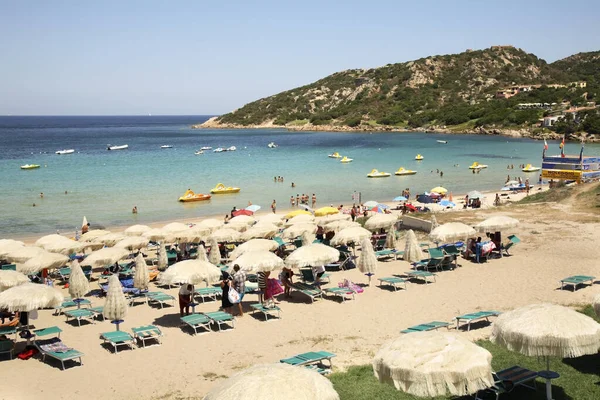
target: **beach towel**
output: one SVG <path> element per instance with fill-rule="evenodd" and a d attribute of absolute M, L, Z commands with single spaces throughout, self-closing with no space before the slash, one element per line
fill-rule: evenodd
<path fill-rule="evenodd" d="M 61 353 L 70 351 L 73 348 L 70 348 L 63 343 L 59 338 L 52 338 L 54 339 L 49 339 L 46 343 L 42 344 L 39 345 L 40 349 L 44 351 L 45 352 L 50 352 Z"/>
<path fill-rule="evenodd" d="M 346 279 L 344 279 L 344 281 L 338 283 L 338 287 L 343 288 L 347 288 L 351 290 L 355 293 L 362 293 L 365 291 L 364 290 L 361 286 L 357 285 L 350 280 Z"/>
<path fill-rule="evenodd" d="M 279 283 L 277 279 L 272 279 L 272 278 L 267 280 L 267 286 L 265 292 L 265 300 L 272 298 L 276 295 L 280 294 L 284 291 L 282 287 Z"/>

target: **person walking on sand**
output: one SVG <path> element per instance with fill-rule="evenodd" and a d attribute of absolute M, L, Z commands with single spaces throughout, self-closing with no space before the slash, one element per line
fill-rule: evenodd
<path fill-rule="evenodd" d="M 229 274 L 228 273 L 224 273 L 223 280 L 221 281 L 220 286 L 222 289 L 222 310 L 230 314 L 231 314 L 231 310 L 233 305 L 230 301 L 229 298 L 229 289 L 231 286 L 231 278 Z"/>
<path fill-rule="evenodd" d="M 312 196 L 312 207 L 314 210 L 316 203 L 316 198 L 317 200 L 315 193 L 313 193 Z"/>
<path fill-rule="evenodd" d="M 276 202 L 274 199 L 271 205 L 271 209 L 274 214 L 276 213 Z"/>
<path fill-rule="evenodd" d="M 235 264 L 233 268 L 235 272 L 233 276 L 233 286 L 235 290 L 239 293 L 239 300 L 238 304 L 239 310 L 239 316 L 243 318 L 243 311 L 241 303 L 245 293 L 245 284 L 247 277 L 246 273 L 240 269 L 239 265 Z"/>
<path fill-rule="evenodd" d="M 496 193 L 495 198 L 494 204 L 495 206 L 499 206 L 500 204 L 500 198 L 498 193 Z"/>
<path fill-rule="evenodd" d="M 179 291 L 179 298 L 180 316 L 184 316 L 184 312 L 185 310 L 185 315 L 189 315 L 189 308 L 191 303 L 191 299 L 194 288 L 190 283 L 186 285 L 182 285 Z"/>

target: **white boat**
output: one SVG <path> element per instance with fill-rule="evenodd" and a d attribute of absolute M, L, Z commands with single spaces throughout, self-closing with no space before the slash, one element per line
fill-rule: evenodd
<path fill-rule="evenodd" d="M 220 147 L 217 148 L 213 150 L 213 152 L 217 152 L 217 153 L 226 151 L 226 150 Z"/>
<path fill-rule="evenodd" d="M 202 150 L 198 150 L 200 151 L 197 151 L 196 150 L 195 155 L 200 155 L 204 154 L 204 151 Z"/>
<path fill-rule="evenodd" d="M 128 149 L 128 145 L 126 144 L 124 145 L 112 146 L 109 144 L 107 148 L 107 150 L 121 150 Z"/>
<path fill-rule="evenodd" d="M 212 147 L 208 146 L 204 146 L 206 147 L 203 147 L 199 150 L 212 150 Z"/>
<path fill-rule="evenodd" d="M 446 144 L 447 142 L 448 141 L 442 140 L 437 140 L 438 143 Z"/>
<path fill-rule="evenodd" d="M 227 147 L 226 151 L 235 151 L 238 149 L 234 146 L 232 146 L 228 148 Z"/>
<path fill-rule="evenodd" d="M 162 149 L 166 149 L 173 148 L 173 146 L 171 145 L 162 145 L 161 147 Z"/>
<path fill-rule="evenodd" d="M 75 152 L 75 150 L 73 149 L 64 149 L 62 150 L 56 151 L 57 156 L 58 155 L 62 155 L 71 154 Z"/>
<path fill-rule="evenodd" d="M 270 142 L 268 145 L 269 148 L 276 148 L 279 146 L 273 142 Z"/>

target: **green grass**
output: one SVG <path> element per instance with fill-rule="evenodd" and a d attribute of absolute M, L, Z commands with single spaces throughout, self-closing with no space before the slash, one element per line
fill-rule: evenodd
<path fill-rule="evenodd" d="M 294 120 L 288 123 L 287 125 L 294 126 L 300 126 L 305 125 L 310 121 L 307 119 L 303 119 L 301 120 Z"/>
<path fill-rule="evenodd" d="M 571 196 L 572 192 L 572 188 L 567 186 L 555 188 L 545 191 L 528 196 L 516 203 L 521 204 L 527 204 L 545 202 L 558 202 L 566 199 Z"/>

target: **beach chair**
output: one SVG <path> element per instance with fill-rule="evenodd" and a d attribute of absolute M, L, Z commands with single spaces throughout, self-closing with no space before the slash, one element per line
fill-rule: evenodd
<path fill-rule="evenodd" d="M 60 315 L 60 314 L 64 309 L 76 307 L 79 305 L 80 308 L 89 308 L 91 305 L 91 301 L 87 299 L 79 299 L 78 302 L 75 301 L 70 298 L 66 297 L 60 307 L 55 309 L 55 315 Z"/>
<path fill-rule="evenodd" d="M 16 271 L 16 264 L 3 264 L 0 268 L 2 270 L 9 270 Z"/>
<path fill-rule="evenodd" d="M 519 386 L 522 386 L 536 391 L 534 380 L 538 377 L 538 373 L 534 371 L 518 366 L 514 366 L 503 370 L 493 373 L 494 383 L 492 387 L 477 392 L 475 398 L 477 400 L 482 400 L 481 395 L 485 395 L 490 394 L 495 396 L 496 400 L 500 399 L 500 394 L 509 393 Z"/>
<path fill-rule="evenodd" d="M 561 285 L 561 290 L 563 290 L 565 286 L 569 285 L 573 287 L 573 292 L 576 290 L 578 285 L 584 285 L 587 281 L 591 285 L 593 285 L 595 278 L 594 276 L 590 276 L 576 275 L 577 276 L 572 276 L 565 278 L 560 281 Z"/>
<path fill-rule="evenodd" d="M 385 234 L 384 237 L 379 237 L 374 244 L 374 246 L 373 246 L 375 250 L 382 250 L 385 248 L 386 240 Z"/>
<path fill-rule="evenodd" d="M 197 334 L 199 329 L 202 328 L 206 329 L 206 333 L 211 331 L 210 326 L 211 320 L 206 315 L 202 314 L 192 314 L 181 317 L 180 319 L 182 323 L 190 327 L 194 330 L 194 335 Z"/>
<path fill-rule="evenodd" d="M 221 325 L 230 325 L 233 330 L 235 327 L 235 320 L 234 316 L 226 312 L 220 311 L 214 312 L 208 312 L 202 313 L 210 319 L 212 324 L 217 324 L 219 332 L 222 332 Z"/>
<path fill-rule="evenodd" d="M 166 252 L 167 256 L 168 266 L 170 266 L 175 263 L 176 263 L 177 259 L 177 251 L 173 249 L 174 250 L 167 250 Z"/>
<path fill-rule="evenodd" d="M 62 331 L 59 327 L 55 326 L 50 327 L 38 329 L 32 331 L 32 332 L 35 336 L 36 337 L 41 337 L 50 335 L 54 335 L 59 338 Z"/>
<path fill-rule="evenodd" d="M 94 314 L 93 318 L 97 319 L 102 318 L 104 321 L 103 310 L 104 306 L 100 306 L 96 307 L 92 307 L 88 309 Z"/>
<path fill-rule="evenodd" d="M 33 343 L 42 356 L 42 361 L 45 361 L 46 355 L 60 361 L 61 363 L 62 370 L 65 370 L 65 361 L 78 360 L 80 365 L 83 365 L 82 361 L 82 357 L 84 354 L 77 350 L 70 348 L 63 343 L 59 337 L 53 337 L 55 338 L 40 340 L 35 340 Z"/>
<path fill-rule="evenodd" d="M 61 268 L 57 269 L 58 276 L 60 280 L 64 282 L 68 282 L 70 276 L 71 270 L 71 268 L 69 267 L 63 267 L 65 268 Z"/>
<path fill-rule="evenodd" d="M 277 306 L 270 307 L 266 307 L 262 304 L 258 303 L 256 304 L 251 304 L 251 308 L 253 309 L 253 313 L 254 315 L 257 311 L 262 313 L 265 317 L 265 321 L 268 321 L 268 316 L 275 317 L 278 319 L 281 319 L 281 309 Z"/>
<path fill-rule="evenodd" d="M 461 254 L 461 252 L 456 244 L 450 244 L 443 247 L 443 253 L 447 256 L 451 257 L 451 258 L 453 262 L 454 260 L 455 268 L 458 267 L 458 258 Z"/>
<path fill-rule="evenodd" d="M 291 250 L 288 246 L 293 244 L 294 243 L 284 241 L 281 237 L 276 237 L 278 236 L 272 238 L 278 245 L 280 250 L 287 254 L 291 253 L 292 249 Z"/>
<path fill-rule="evenodd" d="M 425 270 L 433 269 L 440 270 L 445 257 L 442 250 L 438 248 L 429 248 L 429 258 L 416 262 L 412 264 L 415 269 L 423 268 Z"/>
<path fill-rule="evenodd" d="M 81 326 L 81 321 L 84 320 L 90 321 L 91 323 L 95 323 L 94 318 L 96 314 L 88 309 L 76 309 L 72 310 L 68 310 L 63 313 L 66 317 L 66 322 L 69 322 L 70 319 L 74 319 L 77 320 L 78 326 Z"/>
<path fill-rule="evenodd" d="M 406 329 L 401 331 L 401 333 L 409 333 L 429 331 L 438 329 L 444 327 L 448 328 L 450 324 L 446 322 L 434 321 L 431 322 L 410 327 Z"/>
<path fill-rule="evenodd" d="M 460 326 L 459 325 L 461 320 L 466 321 L 467 325 L 467 331 L 470 331 L 470 327 L 471 323 L 484 319 L 489 322 L 489 317 L 496 316 L 500 315 L 500 312 L 494 311 L 481 311 L 473 313 L 467 314 L 455 317 L 456 322 L 457 324 L 456 329 L 458 330 Z"/>
<path fill-rule="evenodd" d="M 103 339 L 105 344 L 112 345 L 114 353 L 118 353 L 118 346 L 129 346 L 133 351 L 135 343 L 135 339 L 128 333 L 124 331 L 112 331 L 106 332 L 101 334 L 101 338 Z"/>
<path fill-rule="evenodd" d="M 304 283 L 308 282 L 312 282 L 311 283 L 315 282 L 313 272 L 311 268 L 304 268 L 300 269 L 301 277 Z M 325 273 L 320 277 L 320 281 L 328 280 L 326 281 L 330 283 L 330 274 Z"/>
<path fill-rule="evenodd" d="M 381 250 L 375 251 L 376 258 L 380 261 L 386 259 L 396 259 L 396 255 L 397 251 L 394 249 L 385 249 Z"/>
<path fill-rule="evenodd" d="M 503 251 L 507 256 L 511 256 L 508 250 L 513 246 L 521 242 L 521 240 L 515 235 L 511 235 L 509 236 L 508 237 L 509 241 L 507 244 L 503 244 L 501 249 L 501 253 Z"/>
<path fill-rule="evenodd" d="M 218 287 L 206 287 L 202 288 L 198 288 L 194 290 L 195 297 L 201 299 L 203 303 L 204 302 L 204 298 L 207 297 L 215 301 L 217 300 L 217 296 L 221 296 L 222 294 L 222 289 Z"/>
<path fill-rule="evenodd" d="M 12 360 L 14 355 L 14 342 L 11 340 L 3 340 L 1 341 L 0 342 L 0 354 L 8 354 L 10 359 Z"/>
<path fill-rule="evenodd" d="M 85 265 L 81 267 L 84 274 L 87 278 L 89 280 L 91 280 L 92 270 L 92 266 L 89 265 Z"/>
<path fill-rule="evenodd" d="M 333 271 L 346 270 L 354 267 L 352 262 L 353 258 L 350 252 L 338 249 L 340 252 L 340 258 L 337 262 L 326 264 L 325 267 L 327 271 Z"/>
<path fill-rule="evenodd" d="M 306 295 L 310 298 L 312 303 L 317 298 L 322 298 L 323 293 L 321 289 L 315 286 L 304 283 L 297 282 L 292 285 L 292 288 L 296 291 L 298 291 Z"/>
<path fill-rule="evenodd" d="M 411 279 L 423 279 L 427 285 L 430 283 L 429 278 L 433 278 L 434 283 L 436 280 L 436 275 L 428 271 L 410 271 L 405 273 Z"/>
<path fill-rule="evenodd" d="M 296 355 L 292 357 L 281 359 L 279 363 L 283 363 L 294 366 L 321 365 L 331 370 L 332 368 L 332 358 L 336 357 L 335 353 L 331 353 L 324 351 L 319 351 L 315 352 L 309 352 Z M 323 364 L 324 360 L 328 362 L 328 366 Z"/>
<path fill-rule="evenodd" d="M 394 288 L 394 292 L 398 290 L 398 285 L 404 284 L 404 290 L 407 290 L 406 281 L 403 279 L 399 277 L 384 277 L 378 279 L 380 283 L 379 285 L 380 287 L 386 284 Z"/>
<path fill-rule="evenodd" d="M 344 302 L 349 299 L 349 295 L 353 301 L 355 298 L 355 292 L 351 289 L 344 287 L 333 287 L 331 288 L 327 288 L 323 291 L 328 294 L 338 297 L 342 298 L 342 302 Z"/>
<path fill-rule="evenodd" d="M 171 306 L 175 306 L 175 297 L 169 294 L 162 292 L 146 292 L 147 301 L 149 305 L 156 304 L 160 305 L 161 310 L 165 304 L 170 304 Z"/>
<path fill-rule="evenodd" d="M 4 335 L 8 336 L 14 334 L 15 336 L 15 341 L 17 338 L 17 333 L 20 326 L 20 322 L 18 318 L 15 318 L 13 322 L 12 320 L 10 323 L 11 324 L 4 327 L 0 328 L 0 335 Z"/>
<path fill-rule="evenodd" d="M 135 339 L 137 339 L 142 342 L 144 348 L 147 340 L 151 340 L 156 341 L 160 346 L 161 342 L 161 338 L 163 335 L 160 329 L 153 325 L 148 325 L 146 326 L 136 327 L 132 328 L 133 335 Z"/>

